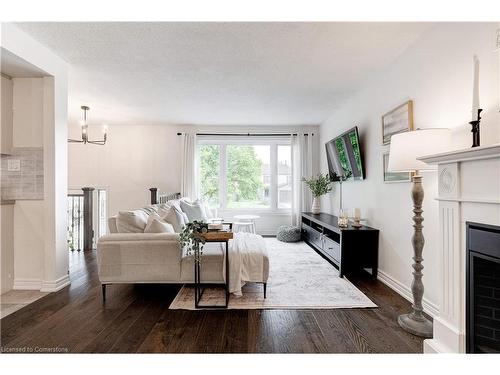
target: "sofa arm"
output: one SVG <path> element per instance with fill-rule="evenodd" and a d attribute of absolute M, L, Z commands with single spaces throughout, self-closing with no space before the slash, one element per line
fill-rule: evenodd
<path fill-rule="evenodd" d="M 152 233 L 115 233 L 100 237 L 97 244 L 97 258 L 99 279 L 103 283 L 132 282 L 177 282 L 180 277 L 180 266 L 182 253 L 178 234 Z"/>

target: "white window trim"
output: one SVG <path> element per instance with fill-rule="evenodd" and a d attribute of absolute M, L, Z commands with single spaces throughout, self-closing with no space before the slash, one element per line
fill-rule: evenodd
<path fill-rule="evenodd" d="M 256 207 L 240 208 L 231 208 L 227 207 L 227 183 L 219 183 L 219 206 L 217 209 L 224 212 L 239 212 L 244 211 L 254 213 L 271 214 L 281 214 L 286 215 L 291 214 L 291 208 L 278 208 L 278 188 L 277 183 L 278 175 L 277 152 L 278 146 L 291 146 L 291 139 L 282 136 L 270 137 L 245 137 L 237 136 L 233 137 L 229 136 L 225 138 L 208 136 L 200 136 L 197 140 L 197 147 L 201 145 L 215 145 L 219 146 L 220 157 L 219 172 L 220 181 L 227 181 L 227 158 L 226 149 L 227 145 L 270 145 L 270 170 L 275 172 L 271 174 L 270 204 L 269 208 Z M 202 163 L 198 162 L 198 166 Z M 199 190 L 201 193 L 201 186 Z"/>

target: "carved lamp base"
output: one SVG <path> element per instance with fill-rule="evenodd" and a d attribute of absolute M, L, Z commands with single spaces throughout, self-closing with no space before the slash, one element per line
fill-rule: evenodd
<path fill-rule="evenodd" d="M 428 338 L 432 338 L 433 334 L 433 327 L 432 322 L 423 316 L 419 317 L 413 315 L 413 312 L 408 314 L 403 314 L 398 317 L 398 322 L 401 327 L 406 331 L 410 333 L 421 337 Z"/>
<path fill-rule="evenodd" d="M 423 275 L 422 271 L 424 267 L 422 264 L 423 259 L 422 256 L 425 239 L 422 232 L 423 227 L 422 204 L 424 196 L 424 191 L 422 185 L 422 177 L 416 171 L 412 178 L 413 184 L 411 194 L 414 206 L 413 209 L 414 233 L 412 238 L 412 242 L 414 253 L 412 292 L 413 297 L 412 312 L 398 316 L 398 324 L 405 330 L 415 335 L 429 338 L 432 337 L 432 323 L 423 314 L 423 309 L 422 302 L 424 291 L 424 286 L 422 280 Z"/>

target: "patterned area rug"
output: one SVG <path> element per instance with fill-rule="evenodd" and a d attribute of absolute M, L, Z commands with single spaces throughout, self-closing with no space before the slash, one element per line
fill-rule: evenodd
<path fill-rule="evenodd" d="M 319 255 L 304 242 L 292 243 L 279 242 L 274 238 L 266 238 L 270 265 L 270 273 L 267 288 L 267 298 L 263 299 L 263 284 L 249 283 L 243 287 L 243 296 L 238 298 L 231 294 L 229 305 L 229 309 L 324 309 L 347 308 L 362 308 L 377 307 L 372 301 L 344 277 L 340 278 L 336 269 Z M 180 291 L 170 306 L 170 309 L 181 309 L 194 310 L 194 287 L 185 285 Z M 205 289 L 201 304 L 224 304 L 224 289 Z"/>

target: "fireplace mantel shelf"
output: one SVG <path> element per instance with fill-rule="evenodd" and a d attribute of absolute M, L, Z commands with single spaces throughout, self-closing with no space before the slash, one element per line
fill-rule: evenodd
<path fill-rule="evenodd" d="M 496 144 L 494 145 L 484 146 L 453 151 L 449 152 L 425 156 L 418 159 L 428 164 L 436 164 L 451 163 L 465 161 L 479 160 L 483 159 L 500 158 L 500 144 Z"/>

